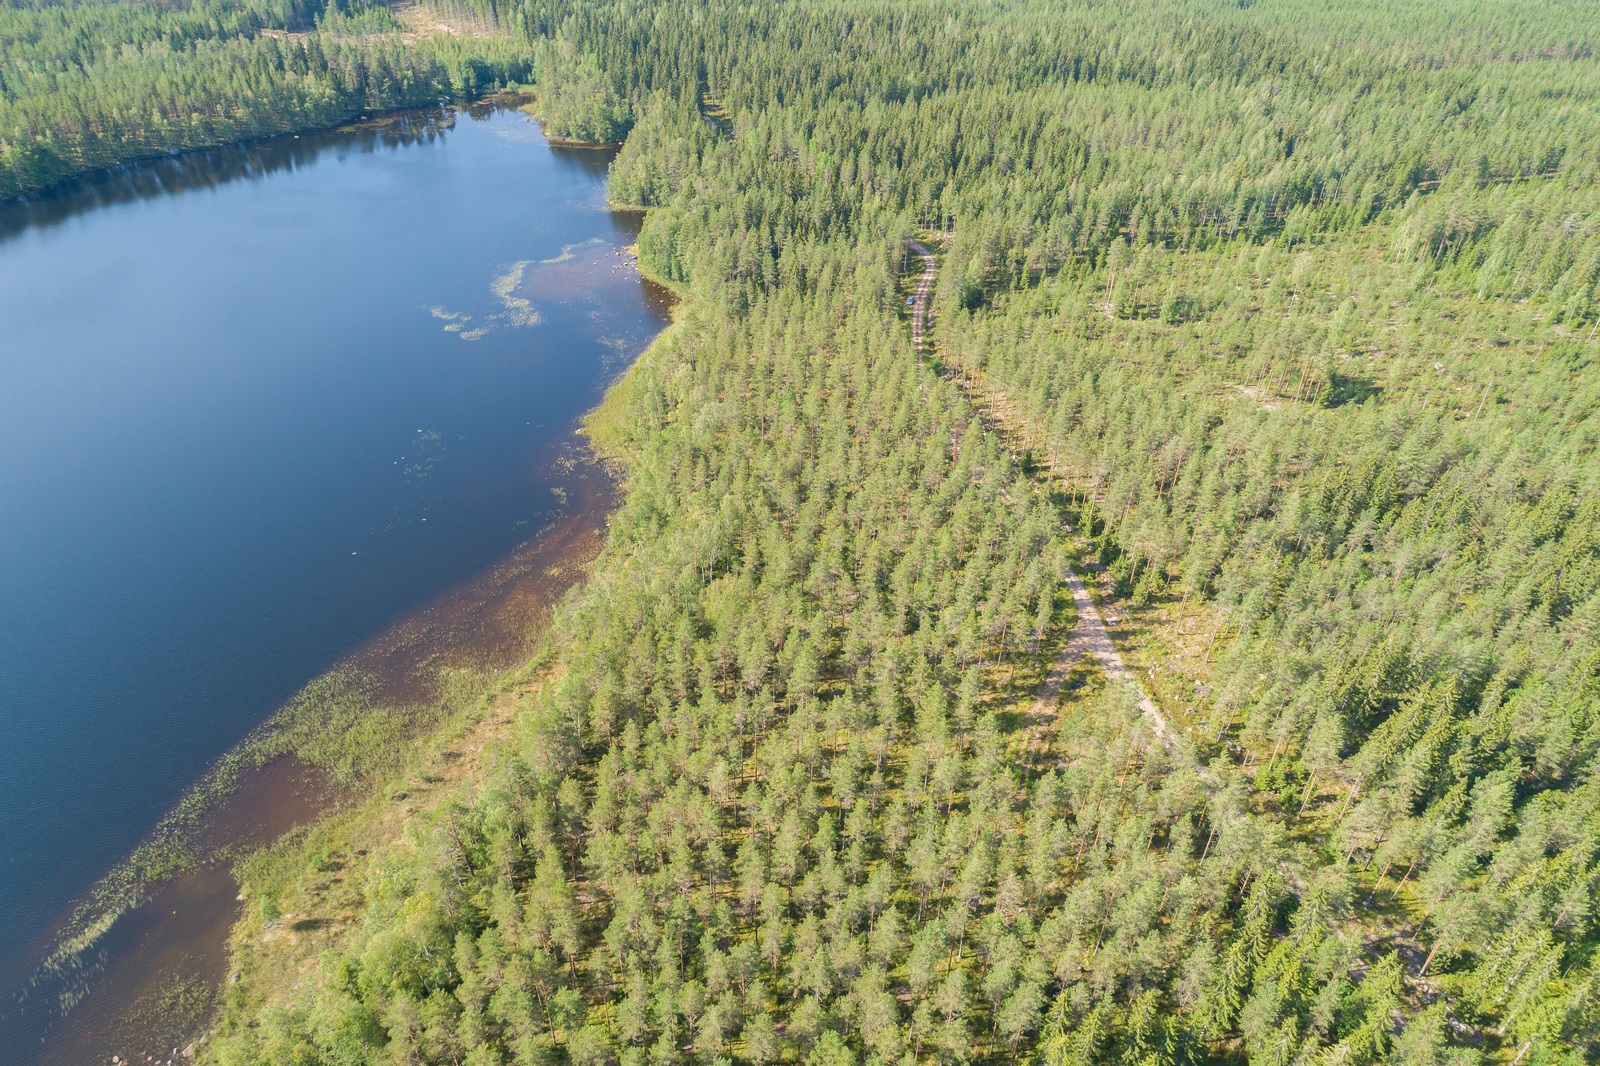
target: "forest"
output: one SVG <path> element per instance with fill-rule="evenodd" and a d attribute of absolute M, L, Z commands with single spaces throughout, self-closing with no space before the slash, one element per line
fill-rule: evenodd
<path fill-rule="evenodd" d="M 239 864 L 247 911 L 232 940 L 237 973 L 197 1054 L 214 1064 L 933 1063 L 1576 1066 L 1600 1057 L 1600 779 L 1600 70 L 1589 4 L 1412 0 L 1090 3 L 821 0 L 736 5 L 688 0 L 479 0 L 438 11 L 462 32 L 418 37 L 395 8 L 85 2 L 0 8 L 0 195 L 149 153 L 343 119 L 367 109 L 530 84 L 551 138 L 623 143 L 610 172 L 612 203 L 646 209 L 639 265 L 678 292 L 677 318 L 590 417 L 589 437 L 626 489 L 600 558 L 560 611 L 540 657 L 482 706 L 507 710 L 466 777 L 446 786 L 414 769 L 366 774 L 367 807 Z M 1046 707 L 1033 701 L 1076 621 L 1066 567 L 1090 578 L 1119 647 L 1176 737 L 1155 737 L 1133 686 L 1081 661 Z M 907 242 L 930 247 L 938 267 L 927 343 L 913 347 L 906 306 L 922 266 Z"/>
<path fill-rule="evenodd" d="M 215 0 L 173 5 L 104 0 L 64 3 L 9 0 L 0 7 L 0 199 L 38 190 L 71 175 L 143 158 L 345 122 L 369 112 L 432 103 L 443 97 L 469 96 L 529 79 L 528 52 L 495 35 L 434 35 L 411 42 L 389 7 L 307 3 L 294 0 Z"/>

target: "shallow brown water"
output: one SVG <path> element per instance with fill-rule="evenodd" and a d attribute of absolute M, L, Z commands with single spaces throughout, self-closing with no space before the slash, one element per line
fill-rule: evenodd
<path fill-rule="evenodd" d="M 310 824 L 350 797 L 317 770 L 285 757 L 243 776 L 238 787 L 209 814 L 201 834 L 201 850 L 214 856 L 198 869 L 157 885 L 143 903 L 120 918 L 97 947 L 103 969 L 94 977 L 91 992 L 54 1031 L 48 1053 L 50 1062 L 108 1062 L 114 1054 L 128 1062 L 143 1062 L 147 1054 L 163 1060 L 189 1042 L 208 1012 L 210 998 L 226 979 L 226 941 L 242 905 L 225 853 L 240 853 L 264 846 L 296 827 Z"/>

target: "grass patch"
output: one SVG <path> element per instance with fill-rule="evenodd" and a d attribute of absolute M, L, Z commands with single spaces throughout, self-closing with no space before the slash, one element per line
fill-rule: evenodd
<path fill-rule="evenodd" d="M 652 275 L 639 259 L 636 248 L 629 248 L 629 252 L 643 278 L 661 286 L 677 297 L 671 308 L 671 322 L 607 390 L 599 405 L 585 415 L 580 428 L 596 455 L 615 472 L 621 472 L 636 452 L 632 439 L 637 420 L 635 410 L 642 393 L 640 386 L 641 376 L 651 372 L 660 360 L 660 354 L 677 334 L 687 306 L 685 287 Z"/>

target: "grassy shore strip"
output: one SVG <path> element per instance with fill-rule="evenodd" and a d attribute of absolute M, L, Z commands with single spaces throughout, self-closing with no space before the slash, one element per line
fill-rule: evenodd
<path fill-rule="evenodd" d="M 625 249 L 642 278 L 665 289 L 676 297 L 670 309 L 671 322 L 652 342 L 634 363 L 617 378 L 607 390 L 599 404 L 583 417 L 579 431 L 588 441 L 595 454 L 615 477 L 624 485 L 631 451 L 627 444 L 626 419 L 645 365 L 655 362 L 655 358 L 677 334 L 691 305 L 688 287 L 656 275 L 641 261 L 636 244 Z M 646 208 L 612 202 L 612 210 L 644 212 Z"/>
<path fill-rule="evenodd" d="M 229 940 L 232 978 L 217 1023 L 226 1026 L 253 1015 L 269 993 L 290 978 L 309 950 L 312 957 L 355 918 L 347 896 L 360 893 L 360 882 L 346 884 L 341 874 L 354 859 L 398 836 L 412 814 L 436 807 L 468 776 L 508 720 L 519 691 L 538 687 L 550 673 L 551 654 L 547 648 L 525 665 L 493 681 L 436 728 L 408 744 L 405 764 L 363 792 L 359 800 L 236 861 L 234 871 L 247 905 Z"/>

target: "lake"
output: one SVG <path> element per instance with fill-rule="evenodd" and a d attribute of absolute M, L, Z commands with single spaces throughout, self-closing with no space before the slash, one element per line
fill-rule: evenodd
<path fill-rule="evenodd" d="M 72 903 L 127 854 L 208 767 L 310 679 L 424 611 L 467 610 L 483 599 L 460 590 L 506 586 L 494 573 L 578 511 L 590 525 L 603 522 L 604 478 L 574 462 L 576 421 L 666 322 L 666 294 L 640 280 L 627 254 L 639 219 L 605 207 L 606 152 L 551 148 L 529 116 L 497 104 L 387 115 L 346 128 L 152 161 L 85 178 L 44 196 L 0 205 L 0 979 L 11 989 L 31 972 Z M 40 1053 L 33 1025 L 0 1024 L 0 1061 L 17 1062 Z"/>

